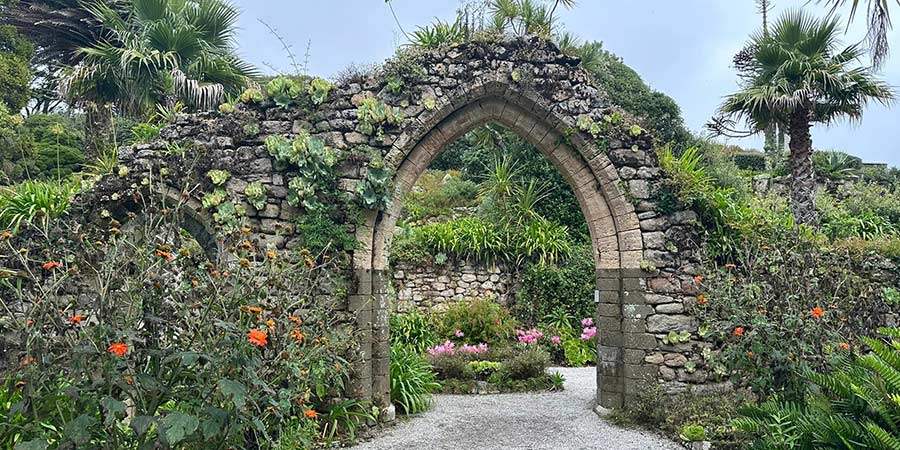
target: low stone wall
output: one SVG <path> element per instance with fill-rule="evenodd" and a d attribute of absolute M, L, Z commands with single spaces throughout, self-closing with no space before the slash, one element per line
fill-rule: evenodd
<path fill-rule="evenodd" d="M 452 260 L 443 265 L 420 265 L 402 262 L 394 263 L 392 284 L 396 294 L 397 301 L 394 306 L 395 312 L 408 312 L 416 309 L 423 313 L 441 309 L 449 303 L 466 299 L 489 297 L 494 297 L 502 304 L 507 305 L 516 289 L 516 276 L 514 270 L 504 265 L 474 265 L 464 262 Z"/>

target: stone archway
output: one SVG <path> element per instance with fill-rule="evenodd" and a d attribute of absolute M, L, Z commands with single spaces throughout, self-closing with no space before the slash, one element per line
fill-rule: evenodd
<path fill-rule="evenodd" d="M 388 321 L 390 312 L 387 277 L 389 249 L 396 222 L 400 214 L 402 198 L 409 192 L 419 177 L 446 146 L 477 126 L 490 122 L 498 122 L 525 138 L 548 158 L 572 188 L 587 222 L 595 260 L 598 297 L 597 313 L 598 333 L 597 403 L 605 407 L 621 406 L 624 400 L 626 374 L 623 357 L 625 335 L 622 325 L 622 306 L 629 300 L 623 286 L 637 286 L 642 280 L 643 241 L 638 218 L 634 207 L 620 187 L 621 179 L 609 157 L 588 140 L 569 139 L 571 128 L 563 117 L 545 108 L 532 92 L 523 91 L 511 82 L 492 81 L 468 93 L 464 99 L 450 99 L 429 117 L 402 133 L 398 141 L 404 145 L 395 145 L 386 156 L 389 166 L 395 170 L 393 201 L 389 210 L 366 216 L 366 224 L 358 234 L 361 246 L 367 252 L 358 260 L 356 270 L 371 271 L 372 313 L 372 395 L 380 404 L 389 405 L 390 393 L 387 374 L 389 365 Z"/>

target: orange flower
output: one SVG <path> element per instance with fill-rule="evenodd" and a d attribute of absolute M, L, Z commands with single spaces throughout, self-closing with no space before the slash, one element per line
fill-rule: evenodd
<path fill-rule="evenodd" d="M 752 359 L 754 357 L 754 353 L 752 351 L 748 351 L 747 354 L 748 358 Z"/>
<path fill-rule="evenodd" d="M 694 277 L 694 281 L 697 283 L 701 283 L 704 279 L 704 277 L 700 275 Z"/>
<path fill-rule="evenodd" d="M 191 281 L 193 287 L 199 287 L 199 280 L 194 279 L 194 280 Z"/>
<path fill-rule="evenodd" d="M 305 336 L 299 329 L 293 329 L 291 333 L 292 337 L 298 341 L 298 343 L 302 343 Z"/>
<path fill-rule="evenodd" d="M 304 411 L 304 416 L 311 419 L 315 419 L 318 417 L 318 413 L 314 410 L 310 410 L 312 409 Z"/>
<path fill-rule="evenodd" d="M 262 312 L 263 311 L 261 307 L 255 306 L 245 306 L 241 309 L 247 312 L 258 314 Z"/>
<path fill-rule="evenodd" d="M 36 361 L 35 358 L 31 357 L 29 357 L 22 361 L 22 365 L 23 367 L 27 367 L 30 364 L 35 362 Z"/>
<path fill-rule="evenodd" d="M 697 300 L 698 303 L 702 305 L 704 305 L 708 303 L 708 300 L 704 295 L 700 294 L 702 295 L 698 295 Z"/>
<path fill-rule="evenodd" d="M 120 357 L 125 355 L 128 351 L 128 347 L 125 343 L 121 342 L 117 342 L 110 345 L 108 349 L 108 352 Z"/>
<path fill-rule="evenodd" d="M 849 350 L 851 347 L 848 343 L 844 342 L 840 342 L 839 345 L 840 348 L 844 350 Z"/>
<path fill-rule="evenodd" d="M 300 370 L 300 374 L 301 376 L 305 376 L 308 375 L 309 371 L 307 370 Z"/>
<path fill-rule="evenodd" d="M 817 318 L 815 319 L 821 318 L 824 314 L 824 313 L 823 309 L 817 306 L 812 309 L 811 312 L 812 317 Z"/>
<path fill-rule="evenodd" d="M 248 332 L 248 340 L 253 344 L 260 346 L 266 346 L 268 336 L 266 332 L 267 331 L 255 329 Z"/>
<path fill-rule="evenodd" d="M 175 259 L 174 255 L 170 253 L 160 249 L 156 249 L 156 256 L 163 258 L 169 261 L 171 261 Z"/>
<path fill-rule="evenodd" d="M 251 230 L 250 228 L 245 226 L 246 227 L 242 227 L 241 231 L 246 234 L 247 232 L 248 234 Z"/>
<path fill-rule="evenodd" d="M 266 325 L 271 329 L 274 329 L 275 327 L 275 322 L 273 319 L 269 319 L 266 321 Z"/>
<path fill-rule="evenodd" d="M 253 247 L 252 243 L 248 241 L 244 241 L 241 245 L 241 247 L 248 249 L 252 249 Z"/>
<path fill-rule="evenodd" d="M 765 251 L 771 250 L 770 249 L 770 247 L 766 245 L 765 245 L 760 248 Z"/>
<path fill-rule="evenodd" d="M 0 233 L 0 240 L 2 240 L 10 238 L 13 236 L 9 231 L 2 231 L 4 232 Z"/>
<path fill-rule="evenodd" d="M 81 315 L 76 315 L 71 317 L 67 320 L 71 323 L 76 324 L 80 324 L 84 319 L 85 318 Z"/>
<path fill-rule="evenodd" d="M 289 319 L 290 321 L 299 325 L 300 324 L 302 324 L 302 320 L 295 316 L 290 316 Z"/>
<path fill-rule="evenodd" d="M 745 330 L 744 329 L 743 327 L 736 327 L 733 331 L 733 335 L 739 337 L 743 335 Z"/>
<path fill-rule="evenodd" d="M 277 256 L 276 252 L 274 251 L 268 251 L 266 254 L 269 259 L 275 259 Z"/>
<path fill-rule="evenodd" d="M 733 269 L 737 267 L 735 266 L 737 265 L 733 264 L 728 263 L 730 264 L 726 264 L 723 266 L 727 269 Z"/>
<path fill-rule="evenodd" d="M 51 261 L 44 264 L 42 265 L 43 269 L 48 270 L 52 270 L 61 267 L 62 265 L 60 262 L 56 261 Z"/>

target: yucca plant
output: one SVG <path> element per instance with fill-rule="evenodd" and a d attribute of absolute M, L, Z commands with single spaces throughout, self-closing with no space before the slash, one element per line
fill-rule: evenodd
<path fill-rule="evenodd" d="M 877 331 L 885 339 L 861 338 L 868 349 L 867 353 L 849 354 L 849 344 L 839 344 L 847 354 L 843 355 L 830 373 L 805 373 L 810 388 L 804 401 L 792 403 L 774 399 L 742 411 L 743 417 L 733 422 L 739 430 L 758 436 L 752 448 L 769 450 L 792 449 L 838 449 L 845 450 L 868 449 L 889 450 L 900 449 L 900 360 L 900 328 L 882 328 Z"/>
<path fill-rule="evenodd" d="M 431 404 L 432 398 L 431 394 L 441 388 L 431 364 L 420 354 L 409 348 L 395 344 L 391 349 L 390 370 L 391 400 L 406 414 L 414 414 L 426 411 Z"/>
<path fill-rule="evenodd" d="M 459 17 L 452 23 L 444 22 L 437 19 L 430 25 L 420 27 L 410 35 L 412 45 L 428 49 L 432 49 L 460 44 L 464 42 L 466 38 L 465 29 L 462 24 L 461 18 Z"/>

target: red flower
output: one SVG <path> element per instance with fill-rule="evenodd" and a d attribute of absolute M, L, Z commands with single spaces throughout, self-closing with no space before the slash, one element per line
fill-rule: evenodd
<path fill-rule="evenodd" d="M 701 275 L 699 275 L 694 277 L 694 281 L 697 283 L 701 283 L 704 279 L 705 278 Z"/>
<path fill-rule="evenodd" d="M 304 416 L 311 419 L 314 419 L 318 417 L 318 413 L 314 410 L 310 410 L 312 409 L 304 411 Z"/>
<path fill-rule="evenodd" d="M 266 346 L 268 337 L 266 331 L 254 329 L 248 333 L 248 340 L 253 344 L 260 346 Z"/>
<path fill-rule="evenodd" d="M 824 314 L 824 310 L 821 308 L 817 306 L 812 309 L 811 312 L 812 317 L 817 318 L 815 319 L 821 318 Z"/>
<path fill-rule="evenodd" d="M 51 261 L 44 264 L 42 265 L 43 269 L 48 270 L 52 270 L 61 267 L 62 265 L 60 262 L 56 261 Z"/>
<path fill-rule="evenodd" d="M 67 320 L 71 323 L 76 324 L 80 324 L 84 319 L 85 318 L 81 315 L 76 315 L 71 317 Z"/>
<path fill-rule="evenodd" d="M 745 330 L 744 329 L 743 327 L 736 327 L 733 331 L 733 335 L 739 337 L 743 335 Z"/>
<path fill-rule="evenodd" d="M 698 295 L 697 300 L 699 304 L 704 305 L 708 303 L 708 300 L 704 295 L 700 294 L 702 295 Z"/>
<path fill-rule="evenodd" d="M 120 357 L 125 355 L 128 351 L 128 347 L 125 343 L 121 342 L 117 342 L 110 345 L 108 349 L 108 352 Z"/>

